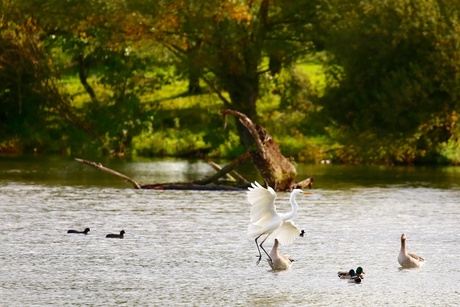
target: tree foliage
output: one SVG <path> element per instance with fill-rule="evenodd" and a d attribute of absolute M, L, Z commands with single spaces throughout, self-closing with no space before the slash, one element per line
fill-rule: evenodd
<path fill-rule="evenodd" d="M 326 14 L 328 31 L 326 42 L 326 48 L 330 53 L 328 65 L 328 88 L 322 102 L 324 112 L 335 128 L 336 137 L 343 136 L 360 153 L 368 153 L 369 160 L 386 160 L 399 162 L 411 162 L 435 151 L 436 144 L 446 142 L 452 137 L 456 137 L 452 128 L 456 124 L 459 107 L 460 56 L 457 49 L 460 44 L 460 29 L 458 10 L 460 3 L 456 1 L 431 0 L 427 1 L 369 1 L 333 1 Z"/>
<path fill-rule="evenodd" d="M 202 77 L 214 91 L 228 93 L 230 99 L 223 99 L 225 107 L 240 111 L 257 121 L 256 102 L 259 96 L 261 73 L 267 70 L 265 59 L 270 59 L 270 68 L 275 72 L 279 72 L 280 67 L 311 51 L 307 47 L 311 41 L 311 25 L 314 14 L 314 1 L 300 1 L 291 3 L 273 2 L 267 0 L 251 1 L 185 1 L 169 0 L 161 7 L 159 17 L 155 19 L 154 32 L 159 39 L 182 59 L 189 72 Z M 243 126 L 239 126 L 239 133 L 243 144 L 250 145 L 253 141 Z"/>
<path fill-rule="evenodd" d="M 83 130 L 88 128 L 86 124 L 80 120 L 72 110 L 68 102 L 62 94 L 58 85 L 59 81 L 47 51 L 46 44 L 42 38 L 45 31 L 31 16 L 21 14 L 19 7 L 11 4 L 3 5 L 0 42 L 0 77 L 2 85 L 0 91 L 0 103 L 2 110 L 0 114 L 2 128 L 0 134 L 1 139 L 11 143 L 33 144 L 40 145 L 47 144 L 61 132 L 67 130 L 73 130 L 75 126 Z M 18 146 L 13 144 L 12 148 Z"/>
<path fill-rule="evenodd" d="M 133 136 L 140 133 L 146 114 L 140 105 L 139 96 L 148 87 L 142 87 L 144 80 L 141 72 L 145 70 L 147 60 L 140 57 L 132 48 L 133 44 L 130 39 L 137 38 L 137 30 L 129 26 L 127 15 L 121 1 L 51 1 L 12 1 L 8 11 L 4 10 L 4 17 L 12 18 L 7 12 L 14 11 L 17 17 L 12 21 L 3 25 L 10 28 L 16 20 L 26 21 L 10 31 L 23 38 L 19 39 L 12 37 L 11 41 L 18 46 L 17 60 L 26 63 L 32 63 L 32 69 L 20 69 L 5 57 L 6 68 L 18 71 L 17 75 L 22 77 L 32 72 L 35 85 L 33 89 L 35 95 L 26 95 L 27 99 L 31 99 L 35 102 L 23 110 L 36 115 L 35 108 L 55 115 L 51 117 L 45 113 L 38 116 L 40 120 L 52 120 L 68 129 L 61 129 L 59 138 L 65 143 L 69 140 L 74 140 L 73 145 L 80 143 L 80 149 L 89 150 L 93 147 L 122 152 Z M 89 98 L 78 104 L 62 84 L 68 71 L 76 71 L 82 86 Z M 32 120 L 18 113 L 25 125 L 15 128 L 15 133 L 29 134 L 27 126 L 46 135 L 52 125 Z M 6 35 L 1 35 L 5 40 L 10 38 Z M 98 91 L 93 87 L 97 83 Z M 14 98 L 20 102 L 23 98 Z M 6 69 L 5 74 L 10 74 Z"/>
<path fill-rule="evenodd" d="M 237 127 L 240 144 L 235 144 L 235 136 L 228 131 L 215 133 L 221 123 L 220 108 L 237 110 L 266 128 L 281 142 L 281 149 L 298 156 L 316 150 L 315 157 L 350 162 L 400 162 L 435 161 L 460 163 L 459 118 L 460 48 L 459 0 L 393 1 L 363 0 L 309 0 L 289 1 L 267 0 L 211 0 L 207 1 L 179 0 L 152 1 L 148 0 L 66 0 L 11 0 L 0 2 L 0 148 L 46 148 L 50 151 L 67 150 L 86 152 L 92 149 L 122 153 L 129 150 L 133 143 L 143 152 L 151 154 L 206 154 L 231 142 L 227 151 L 236 154 L 254 146 L 252 138 L 238 121 L 232 124 Z M 319 91 L 299 61 L 325 59 L 321 64 L 326 73 L 326 86 Z M 170 148 L 152 148 L 163 139 Z M 188 87 L 177 87 L 177 80 L 188 82 Z M 168 98 L 159 92 L 170 92 Z"/>

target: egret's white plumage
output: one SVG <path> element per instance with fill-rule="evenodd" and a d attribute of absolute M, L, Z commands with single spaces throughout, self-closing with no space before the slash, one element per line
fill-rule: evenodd
<path fill-rule="evenodd" d="M 421 267 L 425 262 L 425 260 L 421 257 L 417 255 L 412 253 L 408 253 L 406 249 L 406 235 L 402 233 L 401 238 L 401 247 L 400 252 L 398 257 L 398 261 L 403 268 L 414 268 Z"/>
<path fill-rule="evenodd" d="M 254 238 L 259 252 L 259 259 L 257 262 L 258 265 L 262 257 L 259 246 L 271 260 L 270 256 L 262 246 L 266 239 L 270 237 L 277 238 L 282 245 L 292 244 L 301 232 L 289 219 L 293 218 L 297 212 L 298 206 L 295 197 L 299 194 L 311 194 L 311 192 L 302 191 L 301 189 L 295 189 L 291 192 L 290 201 L 292 207 L 292 211 L 287 213 L 281 214 L 276 211 L 275 201 L 276 197 L 276 193 L 271 187 L 265 188 L 261 186 L 258 182 L 253 182 L 248 189 L 247 196 L 248 200 L 251 205 L 250 214 L 250 224 L 248 228 L 248 233 L 250 237 Z M 258 240 L 263 235 L 267 235 L 259 245 Z"/>
<path fill-rule="evenodd" d="M 270 266 L 273 270 L 285 270 L 289 269 L 294 261 L 287 256 L 280 253 L 278 249 L 279 245 L 279 241 L 275 237 L 275 241 L 272 249 L 269 255 L 270 255 L 271 260 L 267 259 Z"/>

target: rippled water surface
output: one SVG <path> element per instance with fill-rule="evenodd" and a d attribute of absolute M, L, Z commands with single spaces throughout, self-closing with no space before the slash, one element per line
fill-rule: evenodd
<path fill-rule="evenodd" d="M 445 306 L 458 304 L 460 297 L 460 171 L 456 168 L 399 168 L 320 166 L 299 166 L 302 175 L 315 177 L 314 194 L 298 196 L 299 212 L 293 221 L 307 233 L 292 245 L 281 247 L 281 251 L 296 260 L 289 271 L 273 272 L 265 261 L 255 267 L 257 253 L 256 244 L 245 236 L 250 212 L 245 192 L 135 190 L 121 180 L 70 160 L 30 158 L 0 160 L 0 276 L 0 306 L 65 305 L 237 306 L 353 306 L 358 305 Z M 206 175 L 210 171 L 205 162 L 170 161 L 139 161 L 111 165 L 144 183 L 183 180 Z M 427 259 L 422 269 L 400 270 L 397 260 L 401 233 L 406 233 L 408 249 Z M 367 273 L 362 284 L 354 285 L 338 279 L 336 272 L 362 266 Z M 278 211 L 290 210 L 287 193 L 278 193 Z M 126 230 L 125 239 L 106 239 L 105 234 Z M 67 229 L 80 229 L 91 228 L 89 235 L 69 235 Z M 269 250 L 273 242 L 266 242 Z"/>

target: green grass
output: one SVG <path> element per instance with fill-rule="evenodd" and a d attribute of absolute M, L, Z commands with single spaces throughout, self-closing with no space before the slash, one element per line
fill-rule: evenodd
<path fill-rule="evenodd" d="M 145 106 L 146 111 L 153 112 L 152 120 L 146 127 L 142 133 L 133 137 L 132 146 L 132 151 L 135 155 L 142 156 L 208 156 L 230 158 L 239 155 L 244 149 L 240 146 L 235 127 L 229 127 L 225 139 L 222 133 L 222 119 L 220 112 L 224 104 L 215 94 L 207 93 L 191 96 L 186 95 L 188 84 L 186 80 L 171 79 L 168 83 L 158 88 L 145 91 L 139 99 Z M 269 86 L 265 96 L 261 96 L 258 102 L 258 110 L 259 116 L 270 120 L 264 122 L 265 127 L 275 137 L 283 152 L 288 156 L 298 157 L 302 160 L 308 159 L 306 153 L 321 147 L 308 141 L 308 138 L 297 131 L 295 136 L 291 135 L 293 130 L 288 128 L 289 122 L 299 120 L 305 116 L 295 113 L 291 114 L 279 109 L 281 96 L 272 94 L 273 86 L 283 86 L 285 80 L 281 79 L 275 84 L 271 79 L 267 79 L 265 84 Z M 92 101 L 86 92 L 79 79 L 77 74 L 66 76 L 62 82 L 63 88 L 72 98 L 72 105 L 80 109 Z M 325 78 L 321 64 L 314 63 L 301 63 L 296 69 L 307 76 L 311 83 L 318 88 L 325 88 Z M 93 88 L 102 103 L 110 103 L 113 92 L 100 83 L 96 77 L 92 76 L 88 81 Z M 214 140 L 211 144 L 210 138 L 221 135 L 219 141 Z M 147 73 L 146 79 L 154 79 L 155 75 Z M 313 154 L 314 159 L 320 159 L 317 154 Z M 207 86 L 202 86 L 205 91 Z"/>
<path fill-rule="evenodd" d="M 313 85 L 314 86 L 315 86 L 321 96 L 323 94 L 326 87 L 326 76 L 325 74 L 323 65 L 314 63 L 301 63 L 303 64 L 298 64 L 298 68 L 307 74 L 309 78 Z"/>

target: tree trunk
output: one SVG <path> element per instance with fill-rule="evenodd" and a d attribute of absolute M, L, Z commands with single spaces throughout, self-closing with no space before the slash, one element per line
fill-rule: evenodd
<path fill-rule="evenodd" d="M 203 69 L 202 65 L 199 60 L 199 54 L 201 46 L 201 42 L 199 39 L 196 43 L 188 42 L 188 46 L 186 50 L 186 58 L 188 73 L 188 82 L 189 80 L 188 89 L 188 94 L 191 95 L 201 94 L 202 90 L 200 84 L 200 78 L 203 73 Z"/>
<path fill-rule="evenodd" d="M 85 63 L 86 61 L 82 54 L 79 54 L 77 58 L 78 58 L 79 78 L 81 83 L 84 87 L 86 91 L 89 95 L 91 99 L 93 102 L 97 102 L 96 94 L 95 93 L 93 89 L 89 84 L 87 81 L 87 75 L 86 68 L 87 64 Z"/>
<path fill-rule="evenodd" d="M 228 89 L 227 89 L 232 103 L 232 107 L 250 118 L 257 119 L 256 106 L 256 102 L 258 94 L 259 81 L 257 75 L 252 78 L 245 76 L 239 76 L 227 81 Z M 241 144 L 247 148 L 253 147 L 255 141 L 253 137 L 245 126 L 239 121 L 237 121 L 237 129 Z"/>
<path fill-rule="evenodd" d="M 292 164 L 281 152 L 277 143 L 262 126 L 255 124 L 244 114 L 240 112 L 232 110 L 223 110 L 224 115 L 230 114 L 238 118 L 240 123 L 246 128 L 248 133 L 252 136 L 253 140 L 257 146 L 254 149 L 250 150 L 252 161 L 259 171 L 261 175 L 267 184 L 277 191 L 287 191 L 292 189 L 292 187 L 296 185 L 296 169 Z"/>
<path fill-rule="evenodd" d="M 188 80 L 189 78 L 188 90 L 188 94 L 191 95 L 195 95 L 203 93 L 199 82 L 200 80 L 199 75 L 196 74 L 191 71 L 189 73 Z"/>

